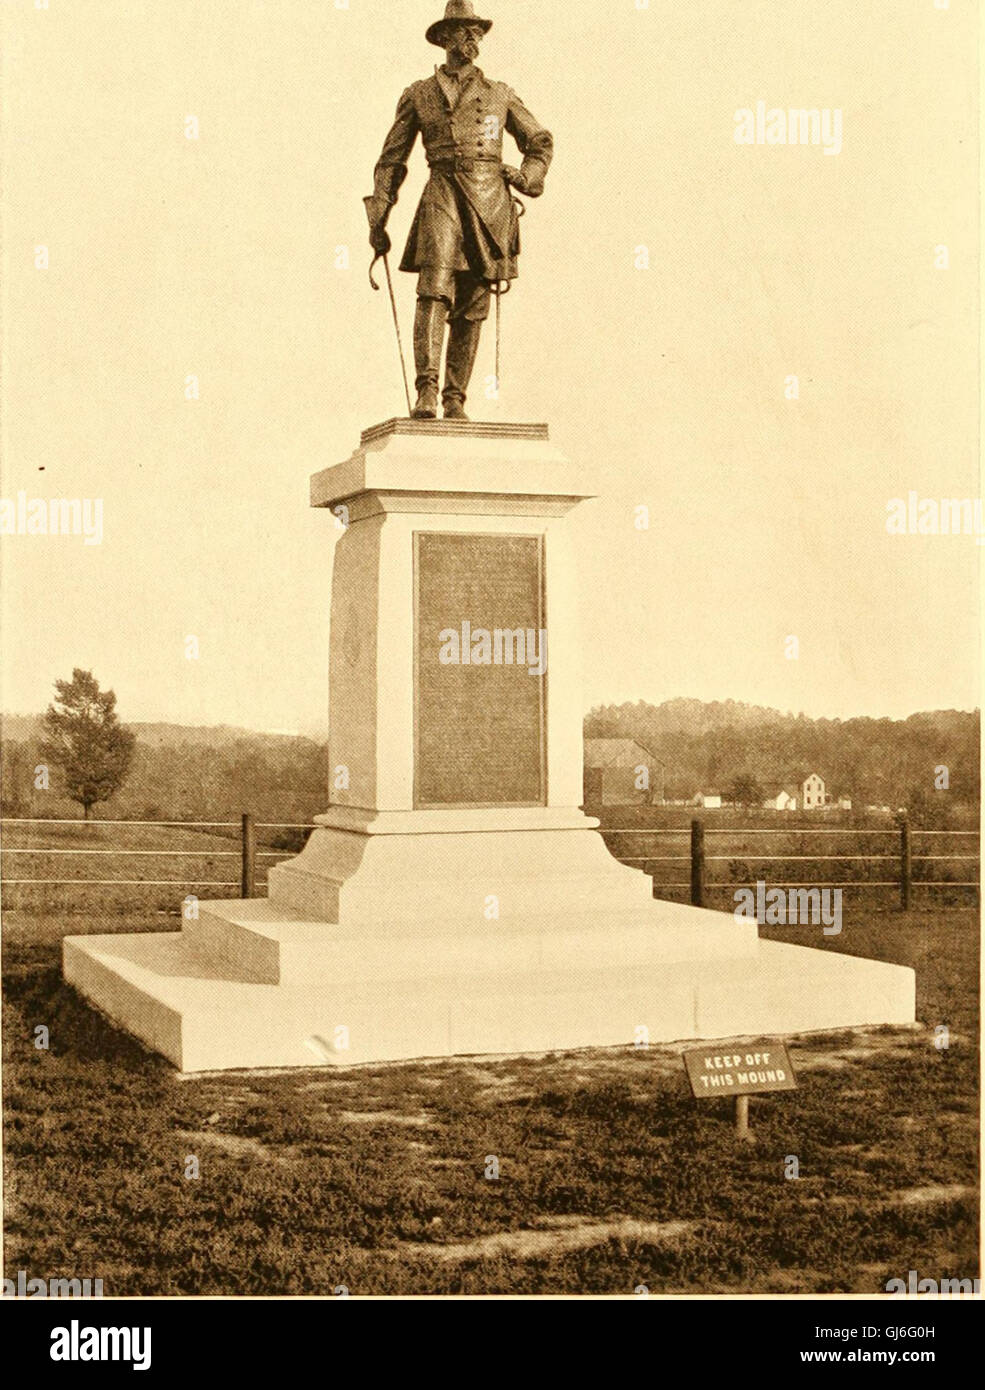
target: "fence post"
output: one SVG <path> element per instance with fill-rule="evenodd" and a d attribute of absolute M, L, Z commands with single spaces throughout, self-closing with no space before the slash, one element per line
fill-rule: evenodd
<path fill-rule="evenodd" d="M 900 824 L 900 884 L 901 906 L 902 910 L 909 911 L 911 904 L 912 864 L 911 855 L 910 827 L 908 821 L 904 816 Z"/>
<path fill-rule="evenodd" d="M 696 819 L 691 822 L 691 905 L 703 907 L 705 866 L 704 833 L 703 823 Z"/>
<path fill-rule="evenodd" d="M 256 838 L 253 814 L 248 813 L 242 813 L 242 854 L 241 877 L 241 897 L 245 899 L 255 897 L 255 878 Z"/>

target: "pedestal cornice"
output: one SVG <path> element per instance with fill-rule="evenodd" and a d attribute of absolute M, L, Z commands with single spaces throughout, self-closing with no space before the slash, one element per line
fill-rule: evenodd
<path fill-rule="evenodd" d="M 312 475 L 310 498 L 312 507 L 350 506 L 359 499 L 372 498 L 369 511 L 447 510 L 449 498 L 463 511 L 499 511 L 505 514 L 561 515 L 579 502 L 596 496 L 562 453 L 550 443 L 547 425 L 402 420 L 387 421 L 363 432 L 360 445 L 346 461 Z"/>

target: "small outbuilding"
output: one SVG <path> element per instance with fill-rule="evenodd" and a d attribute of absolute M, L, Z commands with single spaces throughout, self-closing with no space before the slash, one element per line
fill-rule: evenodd
<path fill-rule="evenodd" d="M 584 741 L 584 805 L 650 805 L 663 803 L 665 766 L 655 755 L 634 740 L 626 738 L 591 738 Z"/>

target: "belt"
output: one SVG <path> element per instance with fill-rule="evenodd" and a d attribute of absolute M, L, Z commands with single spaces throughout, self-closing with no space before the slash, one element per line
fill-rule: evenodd
<path fill-rule="evenodd" d="M 440 159 L 433 161 L 430 165 L 431 169 L 446 174 L 457 172 L 472 172 L 477 166 L 490 165 L 502 166 L 502 161 L 499 156 L 473 157 L 459 156 L 449 159 Z"/>

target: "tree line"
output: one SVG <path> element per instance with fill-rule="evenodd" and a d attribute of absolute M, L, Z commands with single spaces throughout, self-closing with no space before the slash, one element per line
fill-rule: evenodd
<path fill-rule="evenodd" d="M 734 702 L 675 700 L 656 706 L 643 701 L 595 707 L 585 720 L 585 738 L 631 738 L 663 763 L 665 799 L 686 800 L 701 790 L 753 805 L 759 794 L 816 771 L 825 781 L 828 795 L 848 795 L 856 808 L 872 805 L 906 806 L 912 815 L 941 806 L 944 792 L 948 806 L 977 807 L 980 794 L 979 713 L 953 710 L 919 713 L 902 720 L 868 718 L 817 719 Z"/>
<path fill-rule="evenodd" d="M 0 752 L 0 808 L 4 817 L 56 817 L 90 813 L 101 803 L 108 818 L 154 820 L 234 820 L 247 808 L 262 820 L 309 823 L 327 801 L 327 746 L 309 738 L 220 730 L 170 730 L 166 740 L 142 741 L 118 719 L 115 692 L 102 690 L 92 672 L 75 669 L 70 681 L 56 681 L 55 698 L 42 718 L 36 735 L 20 739 L 4 738 Z M 718 792 L 740 805 L 756 805 L 767 791 L 815 771 L 824 779 L 829 796 L 850 795 L 856 810 L 868 805 L 906 806 L 911 815 L 928 823 L 946 808 L 974 808 L 979 802 L 979 714 L 953 710 L 916 714 L 906 719 L 813 719 L 731 701 L 709 703 L 681 699 L 654 706 L 645 702 L 595 707 L 585 719 L 585 738 L 632 738 L 662 763 L 665 800 L 687 800 L 698 791 Z"/>

